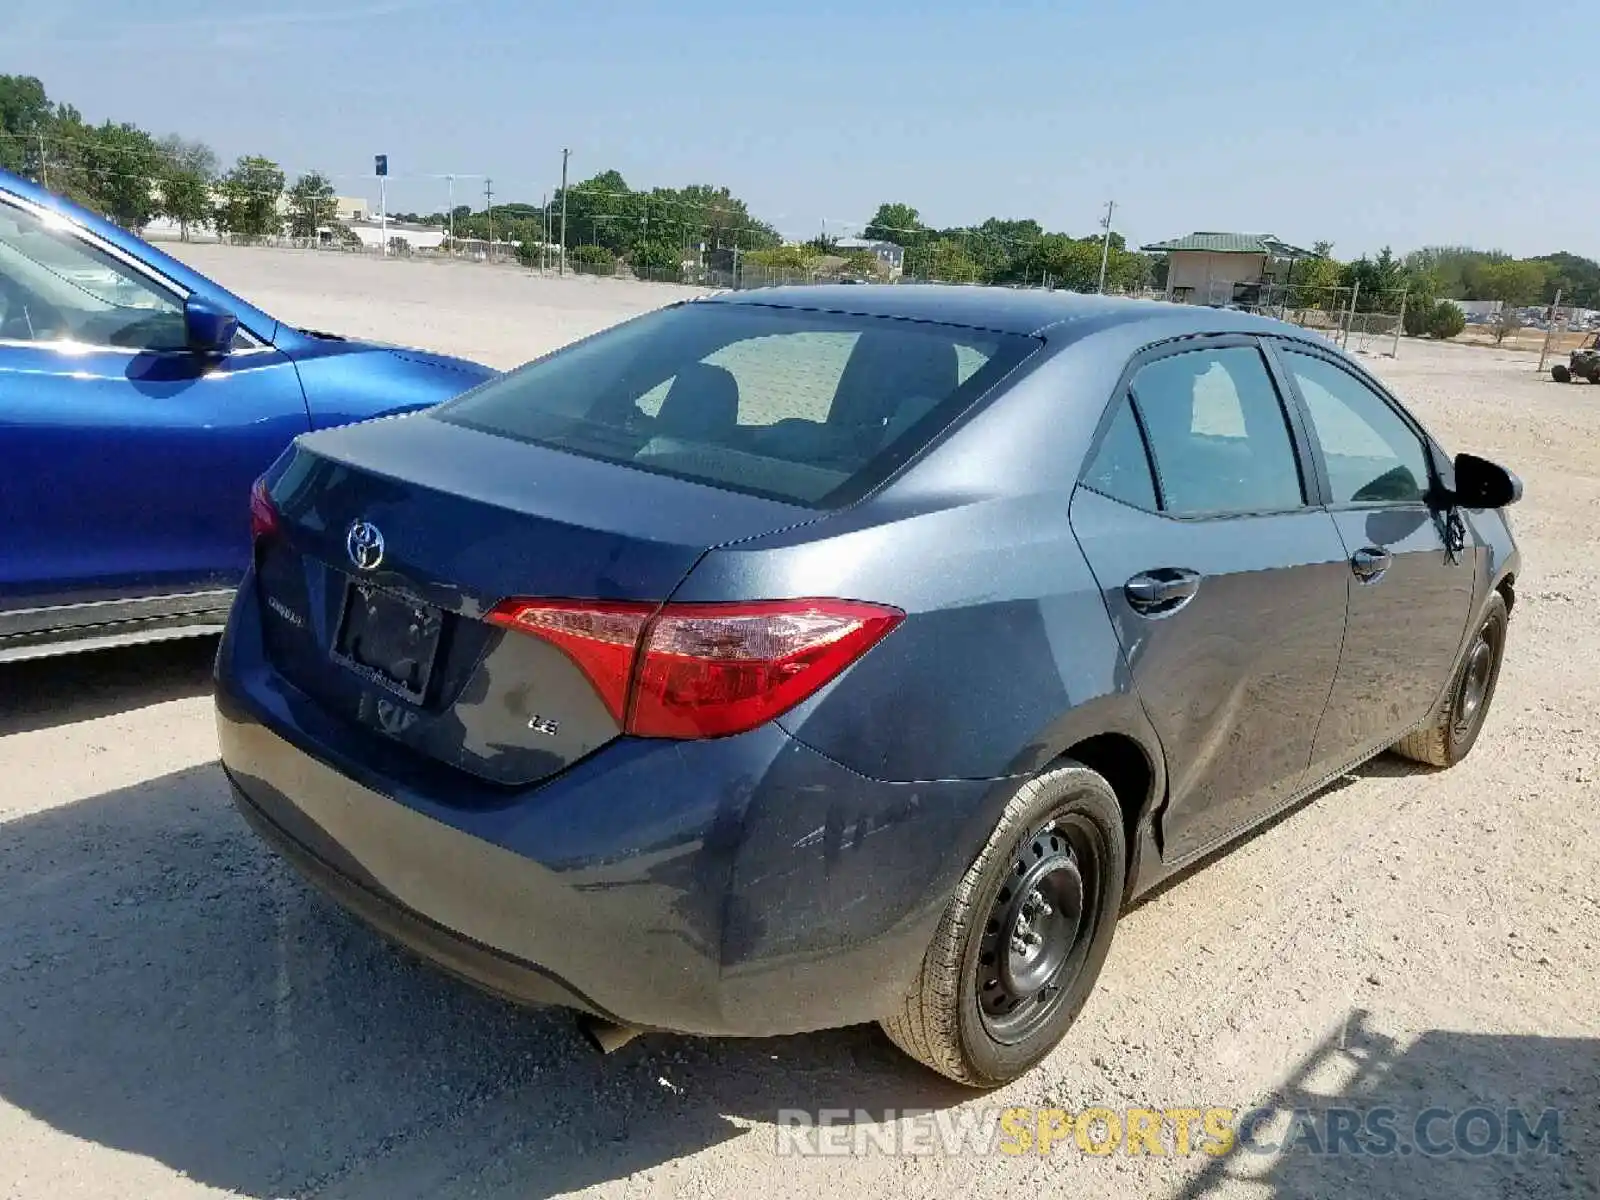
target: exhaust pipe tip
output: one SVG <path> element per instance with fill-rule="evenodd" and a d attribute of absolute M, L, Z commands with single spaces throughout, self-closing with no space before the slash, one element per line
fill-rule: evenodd
<path fill-rule="evenodd" d="M 599 1017 L 588 1014 L 579 1014 L 577 1021 L 579 1032 L 588 1043 L 601 1054 L 608 1055 L 620 1049 L 639 1035 L 639 1030 L 619 1025 Z"/>

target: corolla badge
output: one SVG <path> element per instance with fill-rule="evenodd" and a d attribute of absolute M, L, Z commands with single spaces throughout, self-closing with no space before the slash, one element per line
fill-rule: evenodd
<path fill-rule="evenodd" d="M 375 525 L 363 520 L 356 520 L 347 531 L 346 547 L 349 558 L 358 569 L 368 571 L 376 569 L 382 562 L 385 550 L 384 536 Z"/>

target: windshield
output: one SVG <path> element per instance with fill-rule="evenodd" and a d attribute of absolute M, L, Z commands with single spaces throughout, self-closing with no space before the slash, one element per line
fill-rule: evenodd
<path fill-rule="evenodd" d="M 432 411 L 436 419 L 629 466 L 815 507 L 848 503 L 877 485 L 1040 344 L 1030 338 L 939 324 L 815 312 L 748 304 L 692 303 L 646 315 L 527 366 Z"/>

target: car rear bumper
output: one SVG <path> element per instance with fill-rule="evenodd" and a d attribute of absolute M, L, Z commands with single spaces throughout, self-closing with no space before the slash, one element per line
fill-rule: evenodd
<path fill-rule="evenodd" d="M 684 743 L 622 739 L 534 788 L 491 796 L 441 787 L 438 774 L 409 770 L 405 751 L 335 722 L 263 664 L 246 599 L 237 609 L 218 656 L 217 716 L 223 762 L 248 822 L 303 874 L 367 923 L 452 973 L 518 1002 L 563 1004 L 641 1028 L 701 1034 L 767 1035 L 872 1021 L 894 1009 L 915 977 L 946 900 L 993 817 L 988 811 L 1007 786 L 984 781 L 892 784 L 860 777 L 769 726 L 739 737 Z"/>

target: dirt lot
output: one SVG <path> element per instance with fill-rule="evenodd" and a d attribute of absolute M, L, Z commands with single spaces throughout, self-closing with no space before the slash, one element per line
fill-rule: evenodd
<path fill-rule="evenodd" d="M 1600 630 L 1600 389 L 1541 382 L 1524 354 L 1404 343 L 1399 360 L 1371 359 L 1451 445 L 1498 456 L 1524 474 L 1528 495 L 1513 517 L 1526 559 L 1504 675 L 1489 726 L 1467 765 L 1438 774 L 1379 759 L 1126 916 L 1100 986 L 1073 1035 L 1040 1070 L 997 1095 L 977 1097 L 943 1085 L 899 1057 L 873 1027 L 763 1042 L 645 1038 L 604 1061 L 583 1046 L 562 1013 L 520 1013 L 410 963 L 309 892 L 260 847 L 231 810 L 215 759 L 204 641 L 0 669 L 0 1195 L 20 1197 L 399 1197 L 690 1196 L 1217 1195 L 1242 1198 L 1560 1196 L 1600 1192 Z M 194 247 L 195 263 L 289 319 L 511 363 L 671 296 L 671 289 L 597 281 L 539 281 L 517 271 Z M 1431 1132 L 1447 1140 L 1462 1109 L 1558 1111 L 1561 1152 L 1445 1158 L 1288 1153 L 1084 1154 L 1069 1137 L 1048 1155 L 982 1152 L 1003 1107 L 1246 1108 L 1394 1108 L 1401 1143 L 1429 1107 L 1450 1110 Z M 862 1109 L 836 1137 L 845 1155 L 796 1158 L 777 1128 L 781 1110 Z M 887 1153 L 884 1138 L 920 1127 L 935 1153 Z M 865 1122 L 919 1107 L 936 1115 L 880 1130 Z"/>

